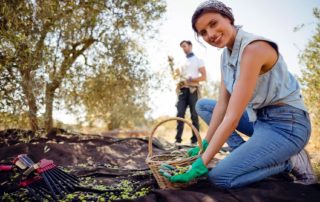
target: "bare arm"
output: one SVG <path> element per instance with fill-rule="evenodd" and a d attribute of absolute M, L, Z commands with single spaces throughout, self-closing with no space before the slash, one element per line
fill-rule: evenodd
<path fill-rule="evenodd" d="M 226 112 L 226 111 L 230 97 L 230 95 L 225 86 L 223 80 L 223 75 L 221 75 L 221 82 L 220 86 L 219 97 L 216 105 L 213 111 L 212 117 L 209 125 L 207 133 L 205 138 L 209 143 L 212 138 L 213 135 L 220 124 L 221 123 Z"/>
<path fill-rule="evenodd" d="M 253 93 L 262 67 L 270 63 L 270 61 L 274 59 L 275 50 L 268 44 L 266 42 L 258 41 L 250 44 L 246 47 L 243 53 L 241 62 L 240 67 L 240 74 L 238 79 L 235 84 L 234 88 L 227 107 L 225 115 L 222 121 L 216 130 L 211 140 L 207 149 L 202 156 L 202 159 L 205 165 L 207 165 L 220 149 L 234 130 L 235 130 L 242 115 L 247 105 L 251 98 Z"/>
<path fill-rule="evenodd" d="M 201 75 L 200 77 L 194 78 L 191 79 L 190 82 L 197 82 L 206 81 L 207 77 L 206 76 L 206 71 L 205 67 L 201 67 L 200 66 L 199 71 Z"/>

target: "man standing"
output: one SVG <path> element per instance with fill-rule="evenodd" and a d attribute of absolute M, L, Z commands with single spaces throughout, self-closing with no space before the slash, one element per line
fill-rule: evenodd
<path fill-rule="evenodd" d="M 187 58 L 185 62 L 178 73 L 180 77 L 180 81 L 177 86 L 178 101 L 176 105 L 177 109 L 177 117 L 184 118 L 187 107 L 188 107 L 189 105 L 192 123 L 199 131 L 199 121 L 197 113 L 195 107 L 197 101 L 200 93 L 199 83 L 206 80 L 206 72 L 203 61 L 193 54 L 192 49 L 192 45 L 191 41 L 184 40 L 180 44 L 180 46 L 183 50 Z M 184 123 L 178 120 L 177 125 L 176 143 L 181 143 L 182 139 L 182 135 L 184 126 Z M 194 144 L 198 141 L 193 131 L 193 135 L 191 139 L 191 144 Z"/>

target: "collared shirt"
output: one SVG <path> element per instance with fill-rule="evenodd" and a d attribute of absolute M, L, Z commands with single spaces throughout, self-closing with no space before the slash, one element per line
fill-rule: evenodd
<path fill-rule="evenodd" d="M 188 54 L 187 58 L 184 62 L 181 67 L 181 76 L 185 79 L 192 78 L 196 78 L 200 76 L 200 73 L 199 68 L 204 67 L 204 65 L 203 61 L 193 54 Z"/>
<path fill-rule="evenodd" d="M 270 40 L 260 36 L 253 35 L 242 30 L 241 27 L 237 27 L 238 31 L 236 37 L 231 53 L 226 47 L 221 56 L 221 71 L 223 76 L 223 80 L 228 92 L 232 94 L 235 82 L 239 79 L 241 56 L 246 46 L 254 41 L 261 40 L 268 42 L 278 53 L 278 60 L 271 70 L 259 76 L 253 95 L 247 106 L 246 112 L 247 111 L 250 121 L 253 122 L 257 119 L 256 112 L 257 110 L 266 106 L 281 102 L 303 110 L 307 111 L 302 98 L 298 82 L 288 70 L 287 66 L 281 54 L 279 53 L 277 44 Z"/>

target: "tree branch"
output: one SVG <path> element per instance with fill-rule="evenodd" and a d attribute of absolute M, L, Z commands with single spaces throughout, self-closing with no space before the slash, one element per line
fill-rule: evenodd
<path fill-rule="evenodd" d="M 70 50 L 66 50 L 66 49 L 62 51 L 64 58 L 63 62 L 62 62 L 60 70 L 56 77 L 54 78 L 52 83 L 47 87 L 50 87 L 52 91 L 59 87 L 60 83 L 61 83 L 63 78 L 64 78 L 67 71 L 78 57 L 80 55 L 92 45 L 92 44 L 97 41 L 93 38 L 91 37 L 89 38 L 84 39 L 80 42 L 78 42 L 71 45 L 72 47 L 72 49 Z M 76 49 L 79 45 L 83 45 L 83 46 L 80 50 L 76 50 Z"/>

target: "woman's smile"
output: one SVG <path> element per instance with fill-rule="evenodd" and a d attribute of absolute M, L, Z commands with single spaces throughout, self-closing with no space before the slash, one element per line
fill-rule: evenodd
<path fill-rule="evenodd" d="M 222 38 L 223 34 L 221 33 L 214 39 L 213 43 L 218 45 L 222 40 Z"/>

